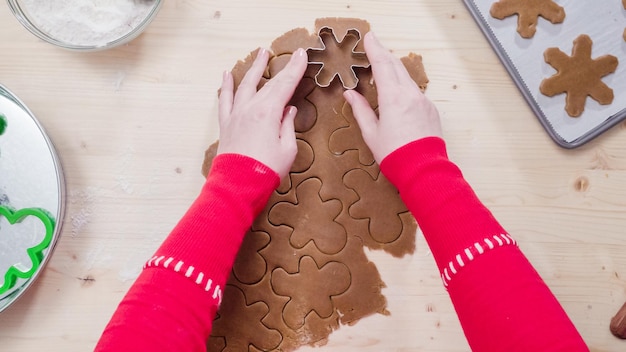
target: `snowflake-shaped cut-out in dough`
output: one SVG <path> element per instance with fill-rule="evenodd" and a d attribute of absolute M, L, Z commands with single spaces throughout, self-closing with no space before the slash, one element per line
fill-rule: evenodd
<path fill-rule="evenodd" d="M 324 27 L 319 30 L 319 32 L 322 48 L 310 48 L 307 50 L 310 64 L 315 64 L 322 65 L 315 77 L 316 83 L 322 87 L 328 87 L 334 79 L 338 76 L 344 88 L 349 89 L 354 89 L 358 83 L 358 79 L 354 69 L 356 67 L 368 68 L 370 64 L 365 53 L 355 51 L 357 45 L 361 39 L 361 35 L 359 31 L 355 29 L 348 30 L 344 38 L 338 39 L 332 28 Z"/>
<path fill-rule="evenodd" d="M 342 211 L 342 204 L 338 199 L 322 200 L 319 194 L 323 182 L 316 178 L 310 178 L 298 185 L 296 189 L 298 204 L 293 204 L 289 202 L 280 202 L 271 209 L 268 215 L 268 220 L 276 226 L 286 225 L 293 229 L 290 239 L 291 244 L 296 248 L 302 248 L 312 240 L 322 253 L 337 254 L 345 247 L 347 240 L 346 230 L 336 219 Z M 325 230 L 318 233 L 309 231 L 317 225 L 321 226 Z M 302 216 L 292 217 L 293 211 L 299 211 Z"/>
<path fill-rule="evenodd" d="M 615 71 L 618 65 L 618 59 L 611 55 L 605 55 L 595 59 L 591 59 L 592 47 L 592 39 L 586 35 L 581 35 L 573 41 L 572 56 L 569 56 L 557 48 L 548 48 L 544 53 L 545 61 L 556 69 L 558 73 L 541 81 L 540 90 L 542 94 L 551 97 L 561 93 L 567 93 L 565 109 L 571 117 L 577 117 L 581 115 L 585 107 L 586 96 L 589 96 L 602 105 L 606 105 L 612 103 L 614 97 L 613 90 L 604 83 L 601 78 Z"/>
<path fill-rule="evenodd" d="M 518 23 L 517 32 L 524 38 L 530 38 L 534 36 L 538 20 L 540 16 L 554 24 L 563 22 L 565 18 L 565 12 L 563 8 L 551 0 L 500 0 L 492 5 L 490 11 L 491 16 L 500 20 L 514 15 L 518 15 Z"/>
<path fill-rule="evenodd" d="M 322 318 L 330 317 L 333 312 L 332 298 L 345 292 L 350 287 L 350 271 L 344 264 L 332 261 L 320 267 L 311 257 L 306 256 L 301 259 L 298 273 L 289 273 L 280 268 L 275 270 L 272 276 L 272 286 L 278 295 L 291 297 L 284 309 L 283 316 L 287 325 L 296 330 L 305 324 L 305 317 L 313 311 Z M 338 280 L 328 280 L 330 276 Z"/>
<path fill-rule="evenodd" d="M 222 337 L 227 336 L 229 331 L 239 331 L 246 336 L 247 340 L 229 340 L 227 345 L 223 338 L 219 338 L 210 340 L 207 346 L 209 350 L 217 350 L 225 352 L 238 351 L 248 351 L 253 347 L 262 351 L 275 350 L 279 345 L 281 341 L 281 336 L 279 331 L 269 328 L 262 323 L 263 319 L 269 312 L 269 308 L 265 302 L 255 302 L 251 303 L 247 302 L 245 295 L 239 288 L 231 285 L 226 285 L 225 292 L 231 299 L 224 302 L 220 307 L 219 315 L 216 319 L 212 333 L 217 337 Z M 240 317 L 242 319 L 234 321 L 227 318 L 232 315 Z M 242 322 L 250 324 L 242 328 Z"/>

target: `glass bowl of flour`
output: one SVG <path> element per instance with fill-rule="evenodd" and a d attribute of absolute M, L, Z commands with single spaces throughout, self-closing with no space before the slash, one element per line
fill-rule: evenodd
<path fill-rule="evenodd" d="M 20 23 L 36 36 L 47 42 L 66 49 L 81 51 L 93 51 L 111 48 L 128 42 L 138 36 L 150 23 L 162 5 L 163 0 L 7 0 L 9 6 Z"/>

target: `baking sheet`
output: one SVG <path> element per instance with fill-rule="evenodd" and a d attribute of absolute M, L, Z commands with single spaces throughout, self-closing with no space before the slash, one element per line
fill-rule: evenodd
<path fill-rule="evenodd" d="M 556 143 L 566 148 L 577 147 L 589 141 L 626 118 L 626 43 L 622 37 L 626 23 L 626 13 L 620 0 L 585 1 L 565 0 L 558 0 L 554 2 L 563 7 L 566 13 L 565 21 L 560 24 L 553 24 L 539 16 L 536 35 L 529 39 L 522 38 L 517 31 L 517 15 L 500 20 L 492 17 L 488 12 L 495 0 L 463 0 L 467 6 L 540 121 Z M 602 81 L 614 90 L 614 101 L 609 105 L 600 105 L 590 97 L 586 98 L 585 110 L 580 117 L 570 117 L 565 110 L 565 93 L 551 98 L 540 93 L 539 88 L 541 81 L 555 74 L 556 70 L 544 61 L 543 53 L 547 48 L 557 47 L 569 56 L 575 39 L 582 34 L 588 35 L 593 41 L 592 59 L 608 54 L 618 57 L 619 64 L 615 72 L 604 77 Z"/>
<path fill-rule="evenodd" d="M 43 252 L 44 257 L 39 268 L 30 279 L 18 279 L 14 288 L 0 296 L 0 313 L 21 296 L 37 277 L 48 261 L 60 233 L 63 218 L 65 193 L 63 176 L 58 158 L 51 143 L 40 124 L 22 102 L 6 88 L 0 85 L 0 113 L 6 118 L 6 129 L 0 136 L 0 205 L 9 206 L 17 210 L 27 208 L 40 208 L 50 213 L 56 222 L 51 243 Z M 26 218 L 17 225 L 10 225 L 3 216 L 0 220 L 0 274 L 4 276 L 9 267 L 14 265 L 24 271 L 32 267 L 32 263 L 26 254 L 26 249 L 34 246 L 42 241 L 45 234 L 43 224 L 32 218 Z M 4 277 L 0 278 L 0 284 L 4 282 Z"/>

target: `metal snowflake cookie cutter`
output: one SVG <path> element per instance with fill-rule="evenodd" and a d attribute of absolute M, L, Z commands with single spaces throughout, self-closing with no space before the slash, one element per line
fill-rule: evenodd
<path fill-rule="evenodd" d="M 32 247 L 24 249 L 31 263 L 30 269 L 22 264 L 12 264 L 4 273 L 0 273 L 4 277 L 4 281 L 0 288 L 0 297 L 3 297 L 15 287 L 19 279 L 30 279 L 39 269 L 44 257 L 44 250 L 50 246 L 54 235 L 55 223 L 54 217 L 46 210 L 39 208 L 25 208 L 16 210 L 8 206 L 0 206 L 0 216 L 5 217 L 10 225 L 17 225 L 26 218 L 31 216 L 37 218 L 43 225 L 45 233 L 43 239 Z"/>
<path fill-rule="evenodd" d="M 356 68 L 369 68 L 370 64 L 365 52 L 359 52 L 355 50 L 362 37 L 360 31 L 355 28 L 348 29 L 345 36 L 340 41 L 332 28 L 326 26 L 321 28 L 318 32 L 321 44 L 321 48 L 312 47 L 307 49 L 309 59 L 308 64 L 322 65 L 315 76 L 315 83 L 321 87 L 328 87 L 337 75 L 345 89 L 355 89 L 359 80 L 354 70 Z M 331 60 L 335 62 L 331 64 L 327 63 Z M 350 51 L 344 50 L 349 46 Z"/>

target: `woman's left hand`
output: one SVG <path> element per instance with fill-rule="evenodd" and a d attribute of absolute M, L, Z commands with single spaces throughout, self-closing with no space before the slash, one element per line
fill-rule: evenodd
<path fill-rule="evenodd" d="M 246 74 L 235 93 L 233 78 L 231 72 L 225 72 L 219 98 L 219 114 L 220 136 L 217 154 L 234 153 L 243 155 L 253 158 L 271 168 L 282 178 L 288 174 L 297 152 L 294 123 L 297 110 L 294 106 L 287 106 L 304 74 L 308 63 L 306 50 L 300 49 L 293 53 L 289 63 L 273 78 L 257 91 L 257 87 L 265 71 L 269 57 L 268 50 L 260 49 L 252 66 Z"/>

